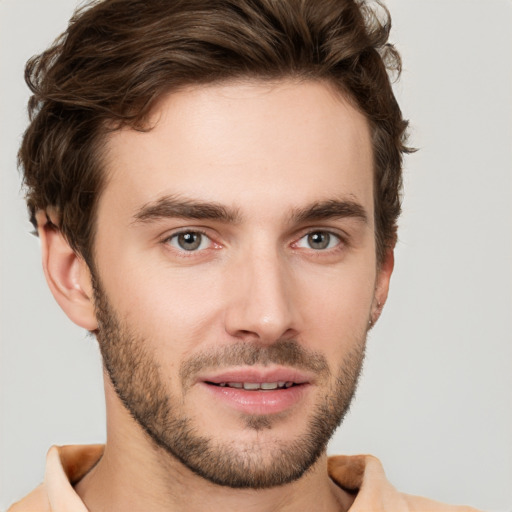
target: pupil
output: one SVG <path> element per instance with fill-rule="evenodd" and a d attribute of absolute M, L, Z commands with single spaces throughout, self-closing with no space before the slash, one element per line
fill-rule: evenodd
<path fill-rule="evenodd" d="M 316 232 L 318 233 L 313 233 L 308 236 L 309 245 L 315 249 L 324 249 L 328 247 L 330 239 L 329 233 L 324 233 Z"/>
<path fill-rule="evenodd" d="M 190 251 L 198 248 L 201 242 L 201 235 L 197 233 L 183 233 L 178 236 L 178 240 L 180 247 L 185 250 Z"/>

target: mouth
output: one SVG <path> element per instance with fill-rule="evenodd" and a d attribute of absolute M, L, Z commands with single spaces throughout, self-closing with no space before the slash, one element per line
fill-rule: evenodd
<path fill-rule="evenodd" d="M 265 367 L 241 367 L 229 369 L 218 373 L 207 373 L 200 376 L 197 380 L 210 385 L 225 388 L 242 389 L 248 391 L 270 391 L 281 390 L 313 382 L 315 376 L 307 372 L 292 368 L 276 366 L 271 368 Z"/>
<path fill-rule="evenodd" d="M 287 389 L 295 386 L 302 385 L 291 381 L 263 382 L 222 382 L 218 383 L 205 381 L 206 384 L 222 387 L 225 387 L 237 389 L 243 389 L 247 391 L 270 391 L 280 389 Z"/>
<path fill-rule="evenodd" d="M 298 370 L 285 368 L 276 368 L 272 369 L 262 368 L 238 368 L 213 375 L 203 375 L 197 382 L 201 388 L 207 391 L 209 399 L 213 398 L 213 404 L 253 415 L 268 415 L 283 412 L 292 408 L 302 402 L 313 384 L 313 376 L 307 374 Z"/>

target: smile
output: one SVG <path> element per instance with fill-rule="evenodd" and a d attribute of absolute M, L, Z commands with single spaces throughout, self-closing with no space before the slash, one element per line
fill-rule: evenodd
<path fill-rule="evenodd" d="M 204 390 L 214 406 L 234 410 L 251 415 L 265 415 L 281 413 L 292 409 L 302 403 L 314 388 L 315 376 L 308 372 L 292 368 L 276 366 L 272 368 L 256 367 L 249 367 L 233 368 L 201 375 L 196 381 L 200 389 Z"/>

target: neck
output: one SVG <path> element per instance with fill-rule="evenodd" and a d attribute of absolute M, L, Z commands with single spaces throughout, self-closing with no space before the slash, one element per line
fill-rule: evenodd
<path fill-rule="evenodd" d="M 146 511 L 159 512 L 202 512 L 208 510 L 270 512 L 302 511 L 335 512 L 347 511 L 353 499 L 329 478 L 325 452 L 319 459 L 301 478 L 289 484 L 266 489 L 235 489 L 214 484 L 195 474 L 176 459 L 151 441 L 109 389 L 107 395 L 107 442 L 103 456 L 95 467 L 74 487 L 90 512 Z"/>

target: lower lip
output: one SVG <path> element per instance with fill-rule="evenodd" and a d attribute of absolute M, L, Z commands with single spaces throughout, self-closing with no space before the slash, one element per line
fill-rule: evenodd
<path fill-rule="evenodd" d="M 227 387 L 222 387 L 205 383 L 201 383 L 214 397 L 231 407 L 243 413 L 255 415 L 261 415 L 276 414 L 285 411 L 300 402 L 306 392 L 310 388 L 310 384 L 303 384 L 284 389 L 268 390 L 260 390 L 250 391 L 242 389 Z"/>

